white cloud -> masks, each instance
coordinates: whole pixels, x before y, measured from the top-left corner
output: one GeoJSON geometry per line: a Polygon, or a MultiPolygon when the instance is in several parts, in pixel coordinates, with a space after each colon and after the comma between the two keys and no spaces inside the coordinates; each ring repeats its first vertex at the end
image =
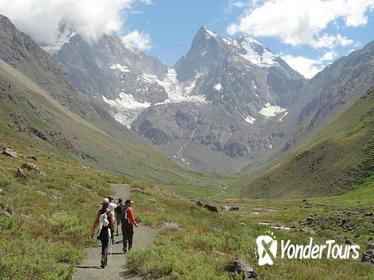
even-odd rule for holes
{"type": "Polygon", "coordinates": [[[149,34],[141,32],[135,30],[122,37],[122,41],[126,47],[135,51],[145,51],[150,49],[151,47],[151,39],[149,34]]]}
{"type": "Polygon", "coordinates": [[[153,7],[154,4],[152,0],[139,0],[140,2],[146,5],[152,5],[153,7]]]}
{"type": "Polygon", "coordinates": [[[317,48],[332,48],[338,45],[346,46],[352,44],[352,40],[339,34],[334,35],[322,33],[331,23],[336,23],[338,19],[342,19],[345,26],[354,27],[362,26],[367,24],[367,13],[374,8],[374,0],[266,0],[250,9],[248,9],[237,22],[228,26],[227,30],[231,35],[240,32],[251,34],[258,36],[276,37],[280,38],[283,42],[294,46],[299,45],[308,45],[317,48]]]}
{"type": "Polygon", "coordinates": [[[354,41],[338,33],[339,34],[335,35],[324,34],[317,39],[314,43],[314,47],[319,48],[333,48],[337,46],[343,46],[343,47],[351,45],[355,42],[354,41]]]}
{"type": "Polygon", "coordinates": [[[327,64],[332,62],[336,58],[338,54],[335,50],[332,50],[327,52],[322,56],[316,59],[304,57],[305,56],[295,56],[287,54],[280,54],[281,58],[292,68],[297,71],[305,77],[309,79],[313,77],[324,68],[327,64]]]}
{"type": "Polygon", "coordinates": [[[320,61],[318,60],[308,58],[301,56],[283,55],[282,58],[290,67],[297,71],[301,74],[306,78],[311,78],[321,71],[323,67],[321,65],[320,61]]]}
{"type": "Polygon", "coordinates": [[[130,8],[134,0],[36,0],[0,0],[0,13],[9,17],[19,29],[32,36],[38,43],[51,44],[55,43],[61,39],[61,28],[72,29],[77,32],[90,41],[96,40],[99,36],[120,30],[124,19],[122,12],[130,8]]]}
{"type": "Polygon", "coordinates": [[[333,50],[330,51],[325,53],[320,59],[322,61],[331,61],[336,58],[337,54],[337,52],[333,50]]]}

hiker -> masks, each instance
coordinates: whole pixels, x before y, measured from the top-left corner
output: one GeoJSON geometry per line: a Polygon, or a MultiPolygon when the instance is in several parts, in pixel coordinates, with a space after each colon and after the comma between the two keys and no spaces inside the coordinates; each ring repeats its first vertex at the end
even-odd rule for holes
{"type": "Polygon", "coordinates": [[[101,209],[97,213],[95,221],[93,226],[91,238],[94,238],[95,233],[97,232],[97,239],[101,241],[102,246],[101,253],[102,257],[101,258],[101,268],[104,268],[107,264],[108,251],[109,243],[111,236],[114,231],[114,215],[113,211],[109,207],[109,198],[104,198],[101,209]]]}
{"type": "Polygon", "coordinates": [[[122,211],[125,206],[123,203],[121,198],[118,198],[117,205],[115,209],[116,225],[116,236],[118,236],[118,230],[121,223],[121,217],[122,211]]]}
{"type": "Polygon", "coordinates": [[[137,227],[137,225],[133,211],[132,206],[134,201],[130,200],[126,200],[121,217],[122,217],[121,223],[122,223],[123,244],[123,252],[125,253],[128,251],[132,249],[133,241],[134,230],[134,226],[137,227]]]}
{"type": "MultiPolygon", "coordinates": [[[[113,218],[114,222],[116,222],[116,218],[115,209],[117,206],[114,200],[114,197],[112,196],[110,196],[108,197],[109,201],[109,208],[112,212],[114,217],[113,218]]],[[[113,245],[115,241],[114,240],[114,231],[112,231],[111,239],[112,243],[113,245]]],[[[115,226],[116,228],[116,225],[115,226]]]]}
{"type": "Polygon", "coordinates": [[[113,196],[108,196],[109,203],[109,207],[113,212],[114,214],[114,211],[117,205],[116,204],[113,196]]]}

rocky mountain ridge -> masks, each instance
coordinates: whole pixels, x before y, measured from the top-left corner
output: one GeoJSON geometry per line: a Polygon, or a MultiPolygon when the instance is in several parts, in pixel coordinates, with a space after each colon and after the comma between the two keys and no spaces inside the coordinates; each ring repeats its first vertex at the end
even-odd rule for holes
{"type": "MultiPolygon", "coordinates": [[[[365,48],[339,60],[328,67],[311,80],[306,80],[266,47],[252,37],[224,38],[203,26],[193,39],[190,50],[172,67],[165,66],[157,59],[127,48],[118,36],[106,35],[96,42],[87,42],[78,34],[71,32],[67,41],[52,47],[44,46],[59,64],[51,79],[65,79],[72,89],[67,95],[56,91],[57,98],[69,98],[73,106],[82,102],[74,102],[74,98],[88,99],[99,115],[110,115],[119,123],[118,130],[128,129],[141,136],[159,150],[196,169],[228,173],[236,172],[247,166],[256,165],[260,160],[269,159],[288,150],[333,119],[357,99],[374,83],[370,75],[373,55],[370,44],[365,48]],[[77,92],[70,97],[70,92],[77,92]]],[[[1,58],[12,64],[11,54],[4,50],[1,58]]],[[[40,77],[33,77],[38,71],[29,75],[40,82],[41,77],[48,76],[44,68],[40,77]]],[[[43,53],[35,57],[49,55],[43,53]]]]}
{"type": "Polygon", "coordinates": [[[75,85],[92,98],[101,100],[116,120],[141,135],[159,149],[179,160],[196,168],[217,171],[237,171],[250,160],[256,158],[273,147],[273,139],[284,134],[276,129],[277,123],[282,121],[294,99],[295,89],[300,88],[305,82],[302,76],[292,69],[282,60],[253,38],[222,38],[203,26],[194,38],[190,51],[171,68],[163,65],[157,60],[126,48],[118,38],[113,36],[105,36],[94,45],[89,45],[78,35],[73,36],[69,43],[65,43],[55,56],[65,67],[75,85]]]}

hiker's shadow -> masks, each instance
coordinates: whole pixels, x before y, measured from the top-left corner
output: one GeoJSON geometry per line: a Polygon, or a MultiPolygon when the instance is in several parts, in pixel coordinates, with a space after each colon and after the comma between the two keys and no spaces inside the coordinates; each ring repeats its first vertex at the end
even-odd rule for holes
{"type": "Polygon", "coordinates": [[[98,265],[75,265],[75,268],[88,269],[100,269],[102,268],[98,265]]]}

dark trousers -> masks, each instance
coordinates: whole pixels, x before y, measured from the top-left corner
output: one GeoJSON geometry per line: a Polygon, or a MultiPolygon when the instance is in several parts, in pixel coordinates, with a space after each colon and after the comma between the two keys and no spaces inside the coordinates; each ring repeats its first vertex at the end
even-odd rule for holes
{"type": "Polygon", "coordinates": [[[131,249],[133,244],[133,238],[134,232],[133,225],[127,222],[123,222],[125,223],[122,223],[122,227],[123,243],[123,250],[126,251],[131,249]]]}
{"type": "Polygon", "coordinates": [[[101,259],[101,263],[107,265],[108,248],[109,246],[109,240],[107,241],[101,240],[102,248],[101,253],[102,257],[101,259]]]}
{"type": "Polygon", "coordinates": [[[102,257],[101,259],[101,263],[107,265],[107,259],[109,243],[109,228],[107,227],[103,227],[98,238],[101,242],[102,247],[101,252],[102,257]]]}

